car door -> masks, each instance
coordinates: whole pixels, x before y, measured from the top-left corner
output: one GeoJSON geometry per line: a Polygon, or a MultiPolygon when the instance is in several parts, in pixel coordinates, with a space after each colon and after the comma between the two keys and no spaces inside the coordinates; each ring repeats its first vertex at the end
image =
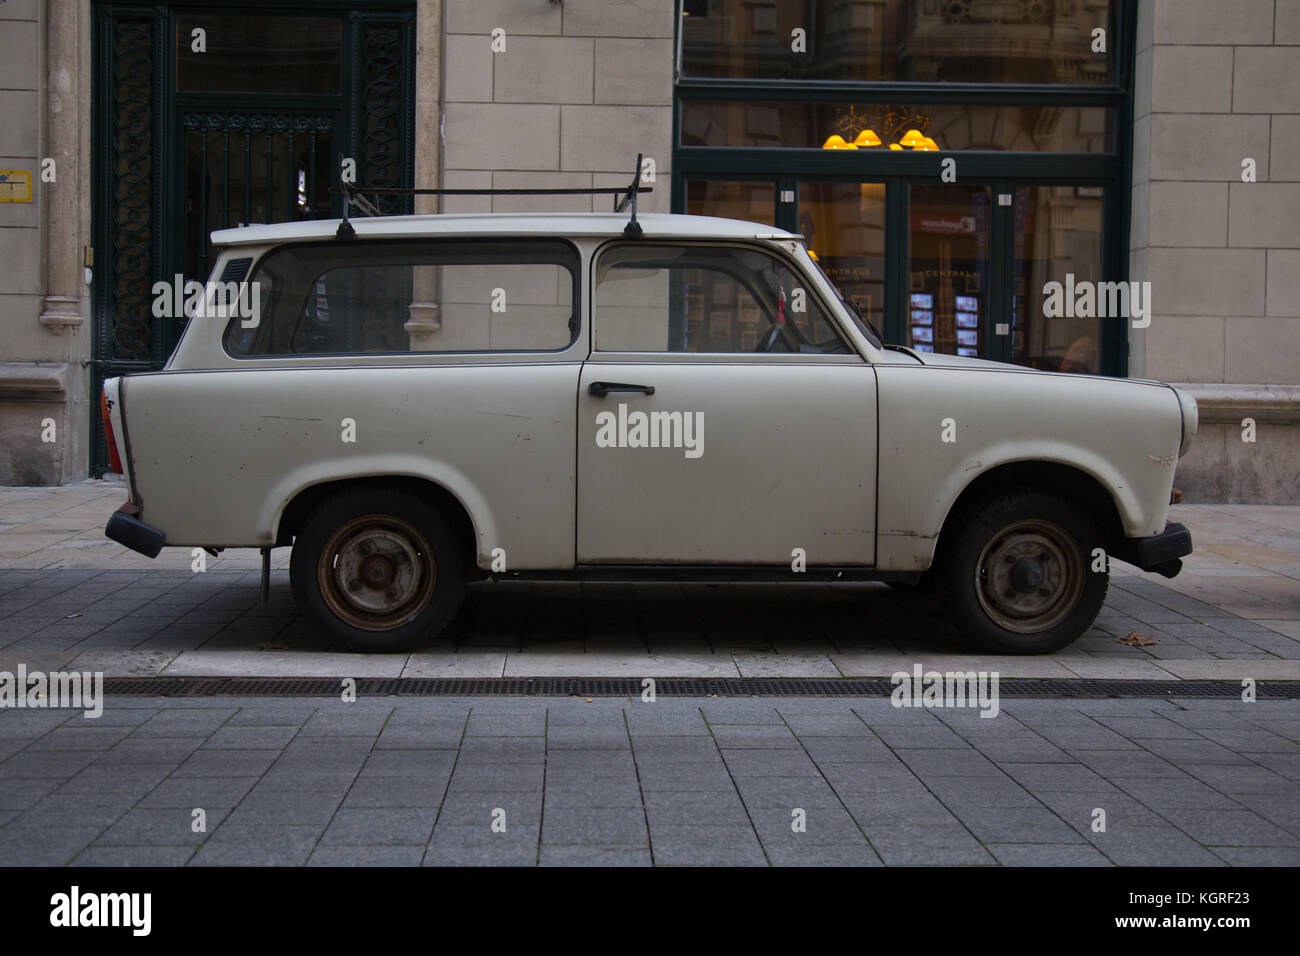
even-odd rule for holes
{"type": "Polygon", "coordinates": [[[619,242],[600,249],[592,270],[593,350],[581,373],[578,398],[577,558],[580,564],[792,565],[871,565],[875,558],[876,388],[873,367],[854,352],[798,270],[763,247],[738,244],[619,242]]]}

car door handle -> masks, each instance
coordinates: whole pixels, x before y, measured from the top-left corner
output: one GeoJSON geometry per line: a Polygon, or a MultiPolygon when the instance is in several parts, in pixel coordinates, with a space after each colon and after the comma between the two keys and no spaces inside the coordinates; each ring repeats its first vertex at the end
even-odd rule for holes
{"type": "Polygon", "coordinates": [[[648,385],[597,381],[589,384],[588,393],[593,396],[603,397],[612,392],[639,392],[649,395],[655,395],[655,387],[648,385]]]}

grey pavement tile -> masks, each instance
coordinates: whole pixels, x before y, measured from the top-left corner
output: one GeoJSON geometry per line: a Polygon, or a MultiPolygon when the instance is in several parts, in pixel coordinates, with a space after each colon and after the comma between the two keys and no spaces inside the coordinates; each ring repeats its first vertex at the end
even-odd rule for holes
{"type": "Polygon", "coordinates": [[[272,865],[299,866],[305,862],[319,840],[323,827],[307,825],[243,825],[236,827],[228,823],[212,834],[191,859],[189,865],[206,866],[261,866],[272,865]]]}
{"type": "Polygon", "coordinates": [[[147,737],[127,737],[103,754],[100,760],[110,766],[137,764],[169,764],[177,767],[203,744],[203,738],[197,737],[175,738],[147,737]]]}
{"type": "Polygon", "coordinates": [[[739,796],[734,792],[719,791],[669,792],[648,792],[644,799],[644,812],[652,826],[669,825],[750,826],[750,817],[739,796]]]}
{"type": "Polygon", "coordinates": [[[20,778],[0,779],[0,810],[24,810],[36,803],[59,786],[60,781],[37,777],[31,778],[20,778]]]}
{"type": "MultiPolygon", "coordinates": [[[[545,791],[545,803],[548,808],[637,808],[642,806],[642,790],[636,781],[607,778],[586,783],[558,785],[548,779],[545,791]]],[[[522,794],[509,794],[503,793],[497,796],[498,802],[514,797],[526,796],[522,794]]],[[[469,792],[458,796],[471,796],[469,792]]],[[[728,781],[727,790],[732,789],[728,781]]]]}
{"type": "MultiPolygon", "coordinates": [[[[626,727],[621,720],[615,724],[596,726],[589,724],[549,724],[545,741],[546,748],[550,751],[577,749],[600,749],[623,750],[628,749],[631,745],[626,727]]],[[[472,738],[476,741],[491,738],[472,738]]],[[[532,740],[537,738],[526,738],[532,740]]]]}
{"type": "Polygon", "coordinates": [[[464,729],[464,722],[451,720],[440,720],[431,724],[388,724],[379,735],[374,746],[378,749],[438,749],[453,750],[461,745],[464,729]]]}
{"type": "Polygon", "coordinates": [[[1228,796],[1240,794],[1295,794],[1297,790],[1296,781],[1289,780],[1267,768],[1256,765],[1214,764],[1184,764],[1180,765],[1181,770],[1228,796]]]}
{"type": "Polygon", "coordinates": [[[265,773],[280,755],[275,750],[196,750],[175,770],[176,776],[247,776],[265,773]]]}
{"type": "Polygon", "coordinates": [[[656,865],[731,866],[767,866],[768,862],[754,830],[749,827],[730,826],[662,825],[650,829],[651,846],[656,865]]]}
{"type": "Polygon", "coordinates": [[[626,777],[634,774],[636,767],[630,750],[617,751],[603,750],[565,750],[546,754],[546,767],[548,777],[554,774],[560,776],[570,773],[580,774],[585,777],[599,777],[603,776],[626,777]]]}
{"type": "Polygon", "coordinates": [[[236,726],[226,725],[214,732],[202,745],[203,749],[253,750],[263,749],[282,750],[296,734],[298,728],[291,726],[236,726]]]}
{"type": "Polygon", "coordinates": [[[1010,737],[979,737],[970,740],[971,745],[987,758],[997,763],[1007,762],[1026,763],[1036,762],[1043,763],[1060,763],[1069,762],[1071,758],[1069,754],[1047,741],[1037,737],[1008,736],[1010,737]]]}
{"type": "Polygon", "coordinates": [[[830,737],[857,737],[870,733],[869,728],[853,713],[819,715],[800,713],[796,714],[789,711],[783,706],[778,705],[779,710],[789,728],[801,738],[830,737]]]}
{"type": "Polygon", "coordinates": [[[139,726],[135,732],[139,736],[181,737],[194,736],[207,738],[229,720],[238,712],[235,708],[180,708],[162,711],[139,726]]]}
{"type": "Polygon", "coordinates": [[[1257,814],[1248,810],[1217,810],[1165,809],[1160,814],[1175,826],[1205,846],[1300,846],[1300,837],[1285,831],[1257,814]]]}
{"type": "Polygon", "coordinates": [[[859,844],[847,845],[797,843],[780,843],[765,845],[765,852],[772,866],[819,866],[832,867],[883,866],[881,859],[870,845],[864,841],[859,844]]]}
{"type": "Polygon", "coordinates": [[[215,808],[203,809],[205,829],[201,832],[194,832],[195,817],[190,810],[182,808],[166,809],[136,809],[128,812],[101,833],[95,841],[95,845],[114,846],[161,846],[196,845],[203,842],[226,818],[228,810],[215,808]]]}
{"type": "Polygon", "coordinates": [[[965,778],[1001,776],[998,766],[978,751],[968,746],[962,748],[942,749],[901,749],[895,750],[899,757],[912,771],[925,780],[935,777],[958,776],[965,778]]]}
{"type": "Polygon", "coordinates": [[[410,844],[426,845],[433,830],[436,812],[433,808],[342,808],[337,811],[321,839],[321,844],[379,845],[410,844]]]}
{"type": "Polygon", "coordinates": [[[456,765],[456,752],[447,750],[376,750],[367,756],[362,773],[366,776],[382,776],[439,778],[446,777],[456,765]]]}
{"type": "Polygon", "coordinates": [[[494,764],[541,763],[547,760],[548,740],[540,737],[480,737],[467,738],[459,750],[458,764],[494,764]]]}
{"type": "Polygon", "coordinates": [[[1283,776],[1293,781],[1300,781],[1300,754],[1284,754],[1260,753],[1250,755],[1250,760],[1255,764],[1266,767],[1283,776]]]}
{"type": "Polygon", "coordinates": [[[728,749],[721,751],[728,770],[733,777],[819,777],[818,768],[802,749],[764,751],[728,749]]]}
{"type": "Polygon", "coordinates": [[[29,752],[52,751],[85,751],[102,752],[106,751],[129,734],[132,728],[117,726],[99,726],[69,722],[51,730],[28,745],[29,752]]]}
{"type": "Polygon", "coordinates": [[[8,780],[30,778],[68,778],[82,771],[95,760],[97,753],[82,751],[36,751],[25,749],[0,762],[0,787],[8,780]]]}
{"type": "Polygon", "coordinates": [[[1272,733],[1261,728],[1244,727],[1239,730],[1206,728],[1200,731],[1202,736],[1238,754],[1267,753],[1300,753],[1300,744],[1281,735],[1272,733]]]}
{"type": "Polygon", "coordinates": [[[1228,847],[1220,846],[1213,849],[1214,854],[1233,866],[1258,867],[1300,867],[1300,848],[1290,847],[1228,847]]]}
{"type": "Polygon", "coordinates": [[[422,846],[391,845],[377,846],[322,845],[317,846],[307,861],[307,866],[386,867],[404,867],[420,865],[426,848],[422,846]]]}
{"type": "Polygon", "coordinates": [[[96,794],[105,793],[130,794],[139,799],[149,792],[175,769],[170,765],[145,764],[118,766],[104,766],[96,764],[60,784],[57,792],[61,794],[96,794]]]}
{"type": "Polygon", "coordinates": [[[1241,805],[1228,797],[1192,778],[1148,777],[1116,777],[1109,780],[1112,784],[1152,809],[1205,809],[1226,810],[1239,809],[1241,805]]]}
{"type": "Polygon", "coordinates": [[[967,779],[958,777],[936,777],[926,781],[929,792],[949,808],[971,807],[1000,808],[1007,809],[1038,806],[1041,802],[1038,797],[1014,780],[1006,777],[984,777],[967,779]]]}
{"type": "Polygon", "coordinates": [[[540,849],[540,866],[649,866],[652,860],[649,848],[644,846],[609,846],[591,845],[569,846],[543,845],[540,849]]]}
{"type": "Polygon", "coordinates": [[[777,845],[826,844],[843,846],[866,845],[867,841],[856,819],[842,807],[808,808],[795,807],[789,809],[765,808],[752,810],[752,824],[765,848],[777,845]],[[796,823],[804,829],[795,830],[796,823]]]}
{"type": "Polygon", "coordinates": [[[1068,825],[1080,833],[1091,832],[1094,825],[1101,818],[1094,813],[1099,809],[1104,811],[1106,826],[1111,829],[1139,826],[1149,827],[1166,825],[1163,818],[1129,795],[1108,784],[1099,791],[1057,791],[1045,792],[1038,795],[1042,804],[1050,808],[1068,825]]]}
{"type": "MultiPolygon", "coordinates": [[[[523,826],[535,833],[541,821],[543,798],[541,794],[512,792],[490,793],[463,792],[448,794],[446,799],[436,811],[436,826],[477,826],[490,827],[494,821],[503,821],[508,828],[512,826],[523,826]]],[[[548,793],[546,803],[548,813],[558,808],[553,805],[548,793]]],[[[595,809],[590,804],[582,803],[581,809],[595,809]]]]}
{"type": "Polygon", "coordinates": [[[885,744],[896,749],[965,749],[966,743],[953,729],[941,724],[931,723],[921,727],[915,727],[904,725],[883,725],[875,729],[876,733],[885,744]]]}
{"type": "Polygon", "coordinates": [[[1146,749],[1175,764],[1189,763],[1204,764],[1250,764],[1249,759],[1209,740],[1182,740],[1154,739],[1137,741],[1146,749]]]}
{"type": "Polygon", "coordinates": [[[986,848],[1005,866],[1109,866],[1114,865],[1096,848],[1086,844],[989,844],[986,848]]]}
{"type": "Polygon", "coordinates": [[[1108,728],[1128,738],[1163,739],[1202,739],[1200,734],[1195,731],[1163,717],[1131,717],[1098,715],[1095,719],[1108,728]]]}
{"type": "Polygon", "coordinates": [[[1034,793],[1055,790],[1083,790],[1099,788],[1105,785],[1105,780],[1092,770],[1078,763],[1059,764],[1039,763],[1020,763],[1009,762],[999,764],[1000,769],[1025,788],[1034,793]]]}
{"type": "Polygon", "coordinates": [[[138,803],[144,809],[189,808],[213,806],[222,807],[232,807],[239,803],[259,780],[254,776],[216,778],[212,777],[170,777],[163,780],[138,803]]]}
{"type": "Polygon", "coordinates": [[[445,782],[439,778],[431,779],[427,777],[364,777],[356,780],[348,791],[343,804],[345,807],[402,808],[439,807],[445,791],[445,782]]]}
{"type": "Polygon", "coordinates": [[[469,717],[465,736],[496,736],[507,737],[544,736],[546,732],[546,712],[507,714],[484,714],[475,710],[469,717]]]}
{"type": "MultiPolygon", "coordinates": [[[[781,808],[787,811],[795,807],[813,808],[842,807],[841,798],[826,780],[819,776],[772,778],[755,777],[738,779],[735,785],[745,806],[753,810],[764,808],[781,808]]],[[[730,784],[726,789],[733,790],[730,784]]]]}
{"type": "Polygon", "coordinates": [[[598,844],[603,845],[636,846],[649,845],[646,814],[639,808],[566,809],[547,807],[542,824],[541,839],[543,844],[550,845],[598,844]]]}
{"type": "Polygon", "coordinates": [[[21,827],[11,825],[0,830],[0,858],[5,866],[60,866],[71,862],[103,829],[97,826],[21,827]]]}
{"type": "Polygon", "coordinates": [[[1219,857],[1171,825],[1110,827],[1103,833],[1086,832],[1087,839],[1113,862],[1122,866],[1219,866],[1224,864],[1219,857]]]}
{"type": "Polygon", "coordinates": [[[977,839],[984,843],[1065,844],[1080,842],[1083,838],[1051,810],[1040,807],[1002,808],[972,807],[954,807],[953,812],[961,823],[965,825],[977,839]]]}
{"type": "Polygon", "coordinates": [[[837,736],[823,736],[821,737],[800,737],[799,740],[810,757],[819,764],[826,763],[859,763],[900,765],[899,758],[881,741],[870,736],[845,737],[837,736]]]}
{"type": "Polygon", "coordinates": [[[1183,771],[1158,755],[1142,751],[1120,750],[1122,751],[1081,751],[1076,755],[1077,761],[1105,778],[1118,777],[1185,777],[1183,771]]]}
{"type": "Polygon", "coordinates": [[[108,867],[168,867],[185,865],[196,852],[196,847],[189,845],[151,846],[105,846],[93,845],[87,847],[72,860],[73,866],[108,867]]]}
{"type": "Polygon", "coordinates": [[[512,765],[483,764],[479,765],[457,765],[448,785],[452,791],[541,791],[543,787],[543,766],[539,764],[518,764],[512,765]]]}

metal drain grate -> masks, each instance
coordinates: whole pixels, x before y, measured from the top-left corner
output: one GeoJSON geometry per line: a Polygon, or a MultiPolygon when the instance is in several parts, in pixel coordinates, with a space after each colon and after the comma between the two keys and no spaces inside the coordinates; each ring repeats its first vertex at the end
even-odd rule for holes
{"type": "MultiPolygon", "coordinates": [[[[639,678],[573,678],[357,678],[355,687],[359,696],[521,697],[640,697],[643,683],[639,678]]],[[[191,697],[336,697],[342,692],[342,678],[105,677],[104,692],[112,696],[191,697]]],[[[998,690],[1001,698],[1075,699],[1134,698],[1240,698],[1241,684],[1229,681],[1179,681],[1055,679],[1001,679],[998,690]]],[[[671,697],[888,697],[894,686],[888,679],[805,679],[795,678],[713,679],[655,678],[656,695],[671,697]]],[[[1300,699],[1300,681],[1260,681],[1255,688],[1259,699],[1300,699]]]]}

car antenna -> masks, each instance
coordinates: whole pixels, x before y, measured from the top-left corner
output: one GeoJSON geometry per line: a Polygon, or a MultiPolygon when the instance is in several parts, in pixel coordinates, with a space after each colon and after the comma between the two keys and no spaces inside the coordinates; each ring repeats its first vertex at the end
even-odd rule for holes
{"type": "Polygon", "coordinates": [[[624,229],[624,236],[633,239],[640,238],[644,232],[637,220],[637,196],[640,191],[639,184],[641,173],[643,154],[638,153],[633,178],[626,192],[621,199],[616,197],[614,211],[621,212],[630,205],[630,218],[624,229]]]}

